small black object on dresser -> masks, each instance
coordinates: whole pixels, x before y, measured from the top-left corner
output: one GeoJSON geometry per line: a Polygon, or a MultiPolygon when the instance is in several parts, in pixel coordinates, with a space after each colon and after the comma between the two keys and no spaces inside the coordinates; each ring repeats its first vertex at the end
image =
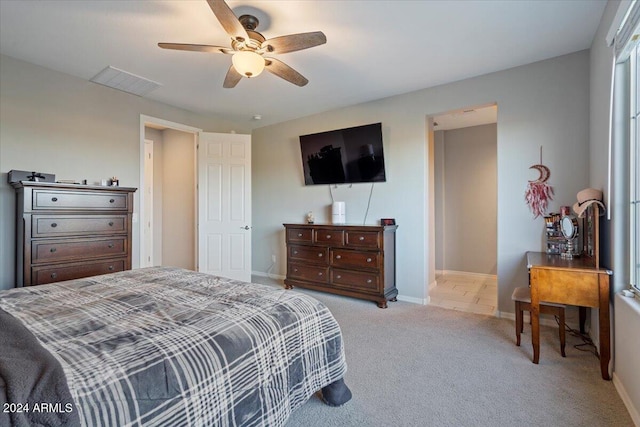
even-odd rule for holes
{"type": "Polygon", "coordinates": [[[395,236],[397,225],[378,226],[325,225],[315,224],[284,224],[286,234],[287,256],[287,275],[284,282],[287,290],[296,286],[374,301],[381,308],[387,308],[387,301],[395,301],[398,293],[395,284],[395,236]]]}
{"type": "Polygon", "coordinates": [[[32,286],[132,269],[132,221],[134,188],[93,186],[25,181],[11,183],[17,195],[16,224],[17,245],[16,250],[16,287],[32,286]]]}

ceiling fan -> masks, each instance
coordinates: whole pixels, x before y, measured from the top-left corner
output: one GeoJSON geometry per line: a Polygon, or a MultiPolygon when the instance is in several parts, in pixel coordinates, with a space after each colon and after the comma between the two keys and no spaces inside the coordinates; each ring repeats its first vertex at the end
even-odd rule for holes
{"type": "Polygon", "coordinates": [[[223,84],[223,88],[234,88],[243,77],[252,78],[260,74],[264,69],[298,86],[304,86],[308,83],[307,79],[291,67],[276,59],[264,55],[279,54],[301,50],[326,43],[326,37],[321,31],[295,34],[277,37],[268,40],[261,34],[255,30],[259,22],[257,18],[251,15],[243,15],[237,18],[229,6],[222,0],[206,0],[210,7],[224,29],[231,37],[231,48],[210,45],[175,43],[158,43],[158,46],[165,49],[228,54],[232,55],[232,64],[227,73],[223,84]]]}

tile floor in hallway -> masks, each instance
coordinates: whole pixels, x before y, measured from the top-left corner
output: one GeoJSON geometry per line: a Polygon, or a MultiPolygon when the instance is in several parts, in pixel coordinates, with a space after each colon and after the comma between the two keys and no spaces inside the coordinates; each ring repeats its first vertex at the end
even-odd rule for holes
{"type": "Polygon", "coordinates": [[[436,276],[436,286],[430,290],[429,294],[430,300],[429,304],[432,305],[456,310],[481,314],[495,315],[497,311],[497,280],[496,276],[485,275],[466,273],[448,272],[444,273],[439,272],[436,276]]]}

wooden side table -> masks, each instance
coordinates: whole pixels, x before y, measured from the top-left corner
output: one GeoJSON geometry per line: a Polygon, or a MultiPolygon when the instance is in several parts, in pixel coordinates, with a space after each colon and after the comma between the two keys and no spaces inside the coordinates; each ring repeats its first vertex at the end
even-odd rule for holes
{"type": "Polygon", "coordinates": [[[531,288],[531,312],[533,356],[533,363],[538,364],[540,352],[539,324],[540,301],[571,305],[583,307],[599,308],[599,332],[600,346],[599,353],[602,379],[611,380],[608,369],[610,358],[610,315],[609,310],[611,270],[594,266],[588,257],[566,259],[559,256],[538,252],[527,252],[527,264],[529,272],[529,280],[531,288]]]}

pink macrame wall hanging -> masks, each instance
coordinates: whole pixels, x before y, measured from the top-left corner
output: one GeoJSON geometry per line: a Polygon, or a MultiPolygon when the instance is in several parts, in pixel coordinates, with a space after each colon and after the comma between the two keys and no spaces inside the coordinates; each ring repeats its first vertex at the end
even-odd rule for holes
{"type": "Polygon", "coordinates": [[[525,194],[525,200],[533,214],[535,218],[542,216],[546,213],[549,201],[553,199],[554,190],[547,182],[550,176],[550,171],[548,167],[542,164],[542,147],[540,147],[540,163],[531,166],[530,169],[536,169],[539,173],[538,179],[534,180],[529,180],[525,194]]]}

